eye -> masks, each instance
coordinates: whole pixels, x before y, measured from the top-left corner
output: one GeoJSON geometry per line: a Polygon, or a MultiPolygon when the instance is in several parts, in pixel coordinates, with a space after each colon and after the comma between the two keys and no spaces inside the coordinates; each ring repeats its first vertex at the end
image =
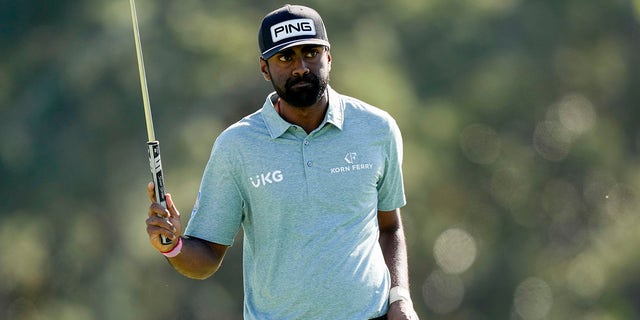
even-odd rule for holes
{"type": "Polygon", "coordinates": [[[314,48],[312,49],[311,49],[305,53],[305,57],[308,58],[314,58],[320,54],[320,49],[318,48],[314,48]]]}
{"type": "Polygon", "coordinates": [[[282,62],[287,62],[292,60],[292,55],[288,53],[282,53],[277,56],[278,60],[282,62]]]}

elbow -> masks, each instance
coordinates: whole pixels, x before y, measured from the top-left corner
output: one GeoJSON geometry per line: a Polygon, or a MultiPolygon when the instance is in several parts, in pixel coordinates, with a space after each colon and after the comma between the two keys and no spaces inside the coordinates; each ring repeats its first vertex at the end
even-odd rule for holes
{"type": "Polygon", "coordinates": [[[217,272],[223,261],[227,246],[210,243],[204,241],[196,238],[189,238],[188,245],[189,250],[185,250],[185,253],[174,259],[169,259],[169,262],[174,268],[179,273],[188,278],[196,280],[203,280],[207,279],[217,272]]]}
{"type": "Polygon", "coordinates": [[[205,280],[215,274],[218,268],[213,268],[215,269],[206,270],[202,270],[199,272],[179,272],[183,275],[188,278],[195,280],[205,280]]]}
{"type": "Polygon", "coordinates": [[[188,266],[183,266],[177,267],[179,266],[174,265],[175,270],[179,273],[188,278],[195,280],[203,280],[207,279],[216,273],[220,266],[220,263],[216,264],[200,265],[196,266],[192,265],[188,266]]]}
{"type": "Polygon", "coordinates": [[[189,274],[185,274],[186,277],[193,280],[205,280],[209,278],[213,273],[209,274],[195,275],[189,274]]]}

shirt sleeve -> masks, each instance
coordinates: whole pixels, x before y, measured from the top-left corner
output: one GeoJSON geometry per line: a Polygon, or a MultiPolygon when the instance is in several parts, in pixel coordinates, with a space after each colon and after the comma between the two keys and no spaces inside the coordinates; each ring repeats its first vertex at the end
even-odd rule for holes
{"type": "Polygon", "coordinates": [[[402,169],[403,151],[403,143],[400,130],[395,120],[389,117],[389,135],[386,146],[385,165],[382,176],[378,184],[378,210],[383,211],[390,211],[401,207],[406,204],[406,198],[404,189],[402,169]]]}
{"type": "Polygon", "coordinates": [[[208,241],[228,246],[232,245],[241,225],[243,214],[243,202],[234,173],[236,169],[229,159],[230,150],[221,141],[220,136],[214,146],[204,172],[195,205],[185,232],[187,236],[196,237],[208,241]]]}

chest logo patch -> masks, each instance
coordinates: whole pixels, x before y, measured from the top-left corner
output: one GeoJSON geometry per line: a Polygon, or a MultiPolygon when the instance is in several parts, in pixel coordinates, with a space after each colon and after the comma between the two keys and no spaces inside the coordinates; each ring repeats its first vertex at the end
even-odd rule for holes
{"type": "Polygon", "coordinates": [[[284,177],[281,170],[275,170],[275,171],[264,173],[250,177],[250,181],[254,188],[258,188],[262,186],[267,186],[265,185],[270,184],[277,183],[283,181],[284,177]]]}
{"type": "Polygon", "coordinates": [[[348,164],[352,164],[356,162],[357,160],[357,153],[353,152],[350,152],[345,155],[344,159],[348,164]]]}
{"type": "Polygon", "coordinates": [[[346,163],[346,165],[339,166],[330,168],[330,174],[346,173],[358,171],[363,170],[369,170],[373,169],[373,163],[359,163],[358,158],[358,154],[354,152],[349,152],[344,156],[344,160],[346,163]]]}

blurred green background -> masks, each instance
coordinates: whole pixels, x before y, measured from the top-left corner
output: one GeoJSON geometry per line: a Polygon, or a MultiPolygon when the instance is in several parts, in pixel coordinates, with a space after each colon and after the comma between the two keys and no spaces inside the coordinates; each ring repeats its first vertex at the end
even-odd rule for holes
{"type": "MultiPolygon", "coordinates": [[[[638,216],[640,197],[640,0],[397,0],[317,1],[301,1],[317,9],[323,16],[332,42],[332,87],[388,110],[397,120],[405,138],[405,170],[408,204],[403,210],[408,241],[413,301],[422,319],[640,319],[640,222],[638,216]]],[[[146,135],[128,0],[48,1],[0,1],[0,191],[4,208],[0,213],[0,319],[241,319],[242,301],[241,256],[239,241],[231,250],[219,274],[205,281],[190,280],[178,275],[148,243],[144,225],[148,204],[145,187],[150,178],[146,153],[146,135]]],[[[212,143],[223,128],[260,107],[271,87],[258,72],[257,30],[262,16],[285,3],[273,1],[137,0],[138,12],[157,138],[161,141],[167,187],[187,220],[212,143]]]]}

